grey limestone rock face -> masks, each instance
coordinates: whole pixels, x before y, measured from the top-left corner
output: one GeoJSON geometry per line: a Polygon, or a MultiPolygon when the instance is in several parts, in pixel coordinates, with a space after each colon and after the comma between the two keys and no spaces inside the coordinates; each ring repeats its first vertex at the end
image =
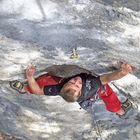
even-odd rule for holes
{"type": "Polygon", "coordinates": [[[62,77],[70,77],[77,74],[82,73],[91,73],[95,75],[97,75],[92,71],[88,70],[76,65],[69,65],[65,64],[63,65],[54,65],[45,69],[47,72],[53,75],[59,76],[62,77]]]}
{"type": "MultiPolygon", "coordinates": [[[[14,135],[18,139],[33,140],[53,140],[57,139],[64,140],[79,140],[86,139],[90,140],[97,139],[118,140],[131,139],[139,139],[139,96],[140,58],[140,2],[137,0],[132,1],[132,0],[74,0],[32,0],[28,1],[22,0],[2,0],[0,3],[0,131],[3,133],[1,137],[4,139],[12,139],[14,135]],[[69,104],[59,97],[52,97],[29,95],[28,94],[22,95],[11,89],[9,85],[9,81],[16,80],[26,81],[25,74],[25,70],[28,65],[36,65],[37,68],[36,77],[47,72],[57,76],[68,77],[83,72],[92,73],[97,75],[112,71],[119,68],[121,61],[130,63],[132,65],[136,68],[134,75],[130,75],[114,84],[124,90],[126,94],[129,93],[135,100],[137,108],[130,113],[133,117],[129,117],[124,120],[120,120],[116,115],[106,111],[104,104],[100,101],[93,105],[94,113],[90,114],[83,110],[80,110],[78,104],[69,104]],[[79,57],[72,59],[70,58],[73,48],[76,48],[79,57]]],[[[120,99],[124,99],[120,91],[113,87],[119,94],[120,99]]]]}

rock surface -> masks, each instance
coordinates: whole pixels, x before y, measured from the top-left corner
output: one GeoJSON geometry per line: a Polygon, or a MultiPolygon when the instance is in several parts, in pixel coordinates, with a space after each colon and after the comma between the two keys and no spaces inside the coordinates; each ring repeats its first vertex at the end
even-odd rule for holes
{"type": "Polygon", "coordinates": [[[58,0],[11,0],[1,0],[0,5],[0,60],[0,132],[6,132],[2,135],[3,139],[14,138],[14,136],[21,139],[30,140],[59,140],[79,140],[86,139],[91,140],[95,139],[116,140],[122,140],[126,139],[131,140],[139,140],[140,130],[139,122],[140,120],[140,97],[139,93],[140,81],[139,82],[140,74],[140,42],[140,2],[138,1],[126,0],[128,1],[120,0],[58,0]],[[67,77],[80,72],[90,72],[100,74],[110,71],[112,71],[119,67],[121,61],[131,63],[136,69],[133,75],[129,75],[122,79],[114,83],[117,86],[112,85],[113,89],[116,90],[121,100],[129,96],[133,99],[135,109],[130,112],[126,119],[122,120],[112,113],[106,111],[104,104],[100,101],[96,102],[93,106],[94,113],[90,114],[83,110],[80,110],[78,104],[69,104],[59,97],[52,97],[29,95],[28,94],[20,95],[9,87],[9,81],[19,79],[17,80],[25,81],[25,68],[29,65],[37,65],[37,70],[36,77],[44,73],[49,72],[55,75],[66,76],[67,77]],[[80,58],[74,59],[70,59],[73,48],[76,48],[80,58]],[[117,87],[123,91],[118,90],[116,87],[117,87]],[[124,91],[125,94],[120,93],[124,91]],[[66,65],[71,65],[67,67],[66,65]]]}

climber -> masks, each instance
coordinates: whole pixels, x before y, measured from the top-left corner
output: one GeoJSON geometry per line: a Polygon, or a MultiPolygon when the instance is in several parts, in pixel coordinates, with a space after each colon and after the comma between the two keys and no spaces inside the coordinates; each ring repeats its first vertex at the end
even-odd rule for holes
{"type": "Polygon", "coordinates": [[[21,83],[20,81],[11,81],[10,84],[11,87],[19,91],[19,93],[30,93],[38,95],[43,95],[54,96],[59,95],[64,98],[67,102],[78,102],[81,106],[83,109],[86,101],[90,101],[97,97],[97,96],[104,101],[107,110],[111,112],[113,112],[120,116],[125,115],[125,114],[130,107],[130,103],[131,104],[128,100],[125,102],[129,105],[124,107],[122,105],[126,103],[124,103],[122,104],[115,93],[108,84],[108,83],[112,81],[117,80],[125,76],[129,73],[131,73],[134,69],[132,66],[126,63],[123,63],[119,69],[113,72],[101,75],[102,76],[93,76],[92,74],[82,73],[73,76],[68,78],[57,77],[49,74],[49,73],[43,75],[37,78],[33,78],[36,71],[36,67],[32,66],[28,67],[25,72],[28,84],[21,83]]]}

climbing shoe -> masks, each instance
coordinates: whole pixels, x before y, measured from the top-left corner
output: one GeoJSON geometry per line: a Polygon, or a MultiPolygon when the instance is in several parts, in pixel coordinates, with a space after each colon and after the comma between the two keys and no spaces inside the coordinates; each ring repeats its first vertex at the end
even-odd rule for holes
{"type": "Polygon", "coordinates": [[[10,81],[10,83],[9,83],[11,88],[18,91],[18,92],[23,94],[26,93],[22,91],[24,86],[24,84],[17,80],[13,80],[15,81],[10,81]]]}

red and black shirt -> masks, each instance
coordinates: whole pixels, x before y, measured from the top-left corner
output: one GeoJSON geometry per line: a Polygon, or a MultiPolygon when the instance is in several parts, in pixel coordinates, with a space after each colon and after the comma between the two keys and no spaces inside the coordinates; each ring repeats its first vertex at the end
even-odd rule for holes
{"type": "Polygon", "coordinates": [[[87,100],[94,96],[98,91],[102,85],[100,79],[99,75],[98,77],[91,75],[93,74],[82,73],[80,74],[78,74],[68,78],[62,79],[61,82],[55,85],[51,85],[47,86],[44,87],[44,93],[45,95],[54,96],[59,95],[59,94],[61,90],[64,85],[65,84],[71,79],[75,77],[80,76],[82,80],[82,88],[81,95],[77,101],[78,102],[86,101],[87,100]]]}

